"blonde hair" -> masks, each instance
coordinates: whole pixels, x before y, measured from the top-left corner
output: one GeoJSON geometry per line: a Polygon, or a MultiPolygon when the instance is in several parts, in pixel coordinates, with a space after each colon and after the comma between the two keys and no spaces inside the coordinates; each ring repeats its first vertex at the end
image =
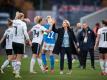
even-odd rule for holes
{"type": "Polygon", "coordinates": [[[34,22],[37,23],[41,23],[42,19],[42,17],[41,16],[37,16],[34,18],[34,22]]]}
{"type": "Polygon", "coordinates": [[[50,16],[45,17],[48,19],[53,18],[50,16]]]}
{"type": "Polygon", "coordinates": [[[48,23],[52,23],[52,17],[51,16],[47,16],[46,19],[48,22],[48,23]]]}
{"type": "Polygon", "coordinates": [[[24,14],[19,12],[16,12],[15,20],[16,19],[20,19],[24,18],[24,14]]]}
{"type": "Polygon", "coordinates": [[[69,28],[70,26],[70,22],[67,20],[62,21],[65,22],[68,24],[69,28]]]}

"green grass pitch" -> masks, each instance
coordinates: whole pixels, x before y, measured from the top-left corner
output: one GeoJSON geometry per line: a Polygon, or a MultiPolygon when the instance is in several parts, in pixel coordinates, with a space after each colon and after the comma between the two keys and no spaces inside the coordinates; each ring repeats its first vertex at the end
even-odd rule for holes
{"type": "MultiPolygon", "coordinates": [[[[42,73],[37,63],[37,62],[36,60],[35,71],[37,71],[37,74],[30,74],[29,71],[30,58],[25,58],[27,59],[23,59],[22,62],[21,69],[21,73],[22,79],[15,79],[13,74],[12,73],[12,68],[10,67],[11,68],[7,68],[6,67],[5,72],[4,74],[0,74],[0,80],[107,80],[107,76],[102,76],[100,75],[100,71],[99,62],[97,61],[95,62],[96,68],[96,70],[92,70],[90,67],[90,61],[87,62],[87,68],[88,69],[84,70],[77,68],[78,64],[77,60],[74,64],[73,62],[73,71],[71,75],[68,75],[66,74],[67,70],[67,61],[65,61],[64,72],[64,74],[62,75],[59,74],[59,62],[55,62],[55,73],[53,74],[50,73],[50,69],[47,73],[42,73]]],[[[0,55],[0,67],[5,59],[5,57],[0,55]]],[[[48,63],[49,65],[49,60],[48,63]]]]}

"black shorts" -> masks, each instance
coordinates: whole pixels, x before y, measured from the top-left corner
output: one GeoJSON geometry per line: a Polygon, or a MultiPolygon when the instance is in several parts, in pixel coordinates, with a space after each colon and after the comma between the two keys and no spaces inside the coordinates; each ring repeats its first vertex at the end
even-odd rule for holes
{"type": "Polygon", "coordinates": [[[38,54],[39,55],[40,48],[40,44],[36,43],[32,43],[32,50],[33,54],[38,54]]]}
{"type": "Polygon", "coordinates": [[[12,49],[6,49],[6,54],[8,55],[12,55],[12,49]]]}
{"type": "Polygon", "coordinates": [[[103,54],[107,53],[107,48],[105,48],[99,47],[99,53],[103,54]]]}
{"type": "Polygon", "coordinates": [[[24,44],[18,43],[13,42],[12,45],[14,53],[15,54],[24,54],[24,44]]]}

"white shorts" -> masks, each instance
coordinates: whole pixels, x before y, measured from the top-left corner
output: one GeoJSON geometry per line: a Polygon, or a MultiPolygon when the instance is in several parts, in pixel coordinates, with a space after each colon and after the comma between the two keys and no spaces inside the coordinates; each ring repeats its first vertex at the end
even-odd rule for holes
{"type": "Polygon", "coordinates": [[[43,45],[42,49],[45,50],[53,50],[55,44],[51,44],[44,42],[43,45]]]}

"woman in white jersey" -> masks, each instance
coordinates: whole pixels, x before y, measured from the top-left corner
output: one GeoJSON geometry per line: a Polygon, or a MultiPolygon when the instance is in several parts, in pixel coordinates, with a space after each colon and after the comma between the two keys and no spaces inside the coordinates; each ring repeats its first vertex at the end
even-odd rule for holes
{"type": "Polygon", "coordinates": [[[1,73],[4,73],[3,69],[4,71],[4,67],[5,69],[9,63],[9,62],[13,60],[12,50],[13,48],[12,47],[13,33],[12,21],[10,20],[8,20],[8,28],[5,32],[1,40],[0,41],[0,45],[6,38],[6,43],[5,48],[7,56],[7,60],[5,60],[1,67],[1,73]]]}
{"type": "Polygon", "coordinates": [[[43,27],[45,26],[40,25],[42,24],[42,17],[38,16],[37,15],[34,19],[34,21],[36,24],[36,25],[32,27],[33,28],[29,31],[29,35],[32,31],[33,35],[32,44],[32,52],[33,52],[30,64],[30,73],[36,74],[34,73],[36,73],[33,68],[34,68],[35,62],[36,57],[38,62],[38,63],[40,67],[43,72],[45,71],[43,66],[42,61],[39,55],[39,52],[40,48],[43,38],[43,33],[44,31],[47,32],[51,31],[49,30],[45,30],[47,29],[43,27]]]}
{"type": "Polygon", "coordinates": [[[106,75],[107,77],[107,21],[102,21],[102,22],[104,26],[98,30],[96,41],[95,48],[96,50],[97,45],[99,47],[100,59],[100,63],[101,71],[102,69],[101,75],[106,75]]]}
{"type": "Polygon", "coordinates": [[[24,14],[22,13],[17,13],[15,19],[14,21],[13,19],[13,25],[14,29],[13,34],[13,43],[12,44],[14,53],[16,54],[16,63],[14,67],[15,69],[15,78],[21,78],[20,74],[21,62],[22,57],[24,53],[24,49],[25,39],[29,42],[30,45],[30,41],[27,31],[27,26],[25,22],[21,20],[25,19],[24,18],[24,14]]]}

